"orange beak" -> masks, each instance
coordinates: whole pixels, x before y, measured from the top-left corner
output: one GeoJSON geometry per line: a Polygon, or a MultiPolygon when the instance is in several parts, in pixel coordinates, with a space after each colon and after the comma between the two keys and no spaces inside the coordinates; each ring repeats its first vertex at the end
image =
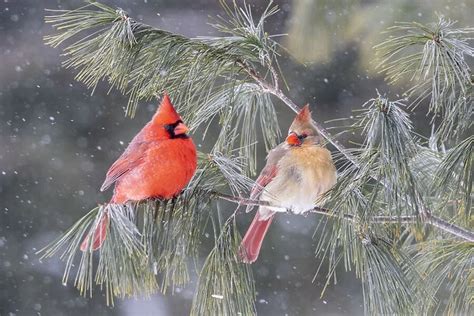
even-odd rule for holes
{"type": "Polygon", "coordinates": [[[176,135],[180,135],[188,133],[189,130],[187,126],[183,123],[179,123],[174,129],[174,134],[176,135]]]}
{"type": "Polygon", "coordinates": [[[296,133],[290,133],[286,139],[286,142],[290,145],[301,145],[301,141],[298,137],[296,133]]]}

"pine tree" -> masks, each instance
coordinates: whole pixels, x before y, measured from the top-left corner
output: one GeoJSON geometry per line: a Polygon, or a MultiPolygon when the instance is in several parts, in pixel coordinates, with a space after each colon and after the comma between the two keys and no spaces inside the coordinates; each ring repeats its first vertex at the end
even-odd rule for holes
{"type": "MultiPolygon", "coordinates": [[[[41,251],[43,259],[60,253],[66,264],[63,282],[69,281],[82,237],[97,225],[106,208],[112,207],[107,239],[97,254],[99,263],[94,267],[93,251],[82,252],[73,282],[82,295],[91,295],[96,284],[105,289],[108,303],[113,304],[114,297],[145,296],[160,291],[164,293],[188,282],[190,260],[196,263],[198,248],[207,224],[213,227],[215,244],[199,271],[200,277],[191,311],[191,315],[255,315],[255,289],[251,266],[241,263],[237,255],[240,238],[235,219],[241,207],[265,203],[246,198],[253,183],[250,177],[256,174],[256,144],[260,132],[267,150],[276,145],[280,132],[274,103],[277,99],[296,113],[300,108],[285,94],[278,59],[286,51],[264,29],[264,22],[278,11],[271,3],[257,20],[249,6],[221,1],[226,16],[216,18],[212,24],[223,36],[192,39],[135,21],[125,11],[94,2],[75,10],[52,10],[46,21],[54,26],[58,32],[45,38],[47,44],[55,47],[66,42],[64,66],[77,70],[76,79],[92,89],[102,80],[129,97],[126,115],[133,117],[140,101],[156,99],[166,89],[193,130],[205,134],[210,124],[219,124],[221,130],[209,152],[200,152],[198,171],[185,192],[173,201],[152,200],[123,205],[98,206],[82,218],[61,237],[41,251]],[[220,199],[235,202],[236,210],[225,220],[215,202],[220,199]]],[[[346,270],[355,272],[362,284],[365,313],[370,314],[425,314],[442,307],[449,314],[472,313],[474,238],[472,227],[473,136],[468,134],[472,124],[473,102],[473,82],[466,56],[474,57],[474,49],[468,44],[474,29],[456,27],[454,23],[440,16],[434,24],[401,23],[389,28],[387,40],[375,47],[379,58],[378,67],[390,83],[406,81],[412,86],[400,100],[391,100],[382,92],[361,106],[348,130],[362,133],[364,142],[352,148],[346,148],[318,122],[314,122],[320,133],[333,148],[339,167],[338,184],[323,198],[324,206],[310,210],[325,216],[317,227],[318,241],[315,264],[328,265],[327,284],[336,280],[336,267],[343,264],[346,270]],[[428,102],[432,134],[424,136],[416,134],[409,115],[422,102],[428,102]],[[444,286],[450,293],[447,303],[440,303],[438,295],[444,286]]]]}

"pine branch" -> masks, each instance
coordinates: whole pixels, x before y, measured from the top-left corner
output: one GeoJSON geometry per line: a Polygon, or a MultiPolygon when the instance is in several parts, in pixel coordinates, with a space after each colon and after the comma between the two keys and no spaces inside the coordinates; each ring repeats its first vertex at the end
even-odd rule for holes
{"type": "Polygon", "coordinates": [[[122,298],[131,296],[142,295],[147,296],[157,291],[158,287],[152,272],[148,267],[146,252],[140,241],[140,233],[135,224],[136,217],[131,205],[109,205],[96,207],[68,230],[65,234],[49,245],[38,252],[42,254],[41,259],[48,258],[63,250],[60,258],[66,262],[63,278],[63,284],[67,284],[75,264],[74,260],[77,251],[86,233],[90,234],[88,250],[81,252],[81,258],[76,273],[74,284],[81,294],[92,296],[93,282],[105,288],[106,292],[107,304],[114,305],[114,296],[122,298]],[[107,229],[107,237],[99,252],[100,258],[96,270],[93,269],[94,265],[92,246],[93,233],[96,229],[106,212],[110,219],[107,229]]]}
{"type": "MultiPolygon", "coordinates": [[[[426,219],[426,223],[434,226],[450,234],[470,242],[474,242],[474,233],[461,227],[434,216],[431,215],[426,219]]],[[[285,209],[284,207],[271,203],[267,201],[255,200],[234,196],[218,192],[211,192],[212,196],[241,205],[262,206],[270,206],[285,209]]],[[[369,221],[369,223],[380,224],[413,224],[419,222],[419,217],[414,215],[404,216],[389,216],[381,215],[379,216],[372,216],[369,221]]],[[[355,223],[359,222],[357,216],[348,213],[340,215],[325,208],[316,206],[306,212],[329,216],[327,217],[340,218],[355,223]]],[[[294,214],[292,211],[287,209],[287,212],[294,214]]]]}
{"type": "Polygon", "coordinates": [[[423,285],[422,280],[411,259],[405,254],[398,249],[389,241],[369,235],[363,239],[355,238],[352,247],[354,253],[360,252],[358,256],[354,256],[354,262],[356,273],[362,280],[364,301],[367,302],[364,308],[366,314],[391,315],[396,315],[400,314],[411,315],[423,314],[421,307],[416,303],[422,300],[431,300],[431,295],[423,285]]]}
{"type": "MultiPolygon", "coordinates": [[[[95,281],[106,286],[108,296],[134,295],[143,290],[148,293],[158,288],[153,274],[162,274],[162,290],[187,281],[186,256],[193,257],[200,231],[201,212],[185,212],[186,207],[200,201],[208,202],[214,197],[245,205],[269,205],[268,202],[248,200],[241,196],[254,184],[245,174],[247,165],[255,172],[256,155],[255,112],[259,109],[266,148],[273,147],[279,132],[275,112],[269,94],[273,95],[296,113],[301,109],[280,89],[276,45],[263,29],[265,19],[277,11],[270,4],[258,22],[254,22],[250,7],[229,6],[223,1],[223,7],[229,16],[212,25],[229,36],[224,37],[191,39],[134,21],[125,12],[94,3],[97,11],[84,8],[72,11],[61,11],[46,19],[57,27],[59,34],[45,39],[55,46],[85,30],[92,32],[66,47],[66,65],[80,69],[77,79],[94,88],[101,79],[108,79],[111,86],[130,96],[127,112],[133,116],[138,100],[150,100],[164,89],[168,90],[194,129],[204,125],[206,130],[215,118],[223,128],[209,156],[201,156],[199,169],[189,187],[189,193],[204,192],[193,199],[183,201],[180,208],[174,209],[174,203],[164,205],[162,210],[155,205],[143,210],[143,218],[137,219],[127,212],[112,220],[111,239],[103,248],[95,281]],[[118,266],[124,262],[127,276],[120,279],[118,266]],[[230,188],[233,196],[216,192],[223,187],[230,188]],[[139,261],[145,252],[146,262],[139,261]]],[[[318,255],[329,253],[330,269],[327,282],[334,276],[337,264],[343,260],[347,270],[352,265],[362,280],[367,312],[390,313],[413,313],[418,310],[415,303],[423,297],[424,291],[417,293],[408,281],[410,276],[417,281],[419,276],[402,250],[402,238],[393,234],[393,225],[423,222],[469,242],[474,242],[474,233],[433,215],[425,200],[431,188],[425,184],[418,186],[419,173],[414,172],[412,160],[423,155],[411,132],[411,123],[396,102],[389,102],[380,96],[371,100],[362,125],[366,127],[366,141],[357,155],[347,149],[318,122],[314,122],[320,134],[345,157],[346,163],[336,188],[324,199],[328,208],[316,207],[310,211],[333,219],[332,231],[324,229],[317,250],[318,255]],[[392,294],[394,298],[385,303],[384,298],[392,294]]],[[[249,267],[241,264],[236,256],[239,240],[235,227],[235,212],[216,236],[216,245],[205,262],[193,306],[193,313],[251,314],[255,311],[253,281],[249,267]]],[[[432,95],[438,101],[447,96],[453,100],[460,90],[467,98],[456,104],[456,110],[444,112],[452,120],[442,128],[447,131],[453,123],[470,116],[458,116],[464,110],[469,110],[471,99],[462,83],[467,83],[463,55],[469,47],[461,40],[450,41],[449,33],[440,32],[438,38],[432,34],[431,41],[452,45],[438,47],[445,59],[458,64],[444,74],[451,85],[439,90],[439,71],[435,73],[432,95]]],[[[74,252],[88,227],[94,228],[101,213],[100,208],[87,215],[46,253],[50,255],[66,245],[67,276],[70,272],[74,252]]],[[[78,273],[79,287],[84,294],[92,288],[92,255],[85,253],[78,273]]],[[[422,64],[419,75],[440,66],[432,67],[430,58],[424,60],[412,55],[412,59],[422,64]]],[[[405,67],[412,67],[407,56],[401,64],[405,67]]],[[[458,160],[466,158],[460,149],[457,153],[458,160]]],[[[464,177],[471,166],[464,163],[464,177]]]]}
{"type": "MultiPolygon", "coordinates": [[[[73,11],[53,11],[56,15],[48,16],[44,19],[60,31],[59,34],[45,37],[46,43],[55,47],[67,40],[74,38],[88,31],[93,33],[83,37],[65,48],[65,55],[68,59],[64,62],[64,66],[80,69],[75,79],[83,82],[90,88],[95,88],[101,79],[108,79],[110,85],[119,89],[122,93],[130,96],[126,114],[133,116],[139,99],[150,100],[163,90],[168,89],[172,92],[179,89],[181,93],[173,98],[177,104],[184,103],[176,101],[186,100],[198,102],[205,98],[215,80],[222,75],[233,71],[233,64],[240,49],[241,42],[214,41],[207,43],[190,39],[134,21],[122,10],[115,10],[102,4],[93,2],[87,6],[73,11]],[[202,73],[210,74],[208,80],[202,80],[202,73]],[[87,7],[95,7],[100,10],[86,10],[87,7]],[[184,92],[192,92],[201,91],[198,95],[184,92]]],[[[252,56],[245,55],[251,60],[252,56]]]]}
{"type": "MultiPolygon", "coordinates": [[[[469,241],[474,241],[474,232],[462,228],[433,215],[431,210],[422,204],[420,205],[423,216],[422,221],[427,224],[433,225],[443,231],[469,241]]],[[[280,90],[275,88],[275,86],[269,83],[253,69],[244,63],[239,61],[238,64],[243,69],[261,86],[263,90],[275,96],[297,114],[301,109],[288,97],[280,90]]],[[[313,120],[313,122],[321,136],[322,136],[331,144],[349,161],[357,168],[360,168],[360,164],[357,158],[337,140],[319,123],[313,120]]],[[[374,180],[379,181],[379,180],[374,178],[374,180]]]]}

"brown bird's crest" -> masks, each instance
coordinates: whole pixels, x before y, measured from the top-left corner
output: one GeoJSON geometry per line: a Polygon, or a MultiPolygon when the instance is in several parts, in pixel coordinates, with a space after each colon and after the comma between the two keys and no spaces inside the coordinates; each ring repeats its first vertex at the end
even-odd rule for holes
{"type": "Polygon", "coordinates": [[[309,108],[309,104],[306,104],[300,111],[295,118],[295,121],[302,122],[307,122],[311,120],[311,113],[309,108]]]}
{"type": "Polygon", "coordinates": [[[309,104],[306,104],[300,111],[296,116],[291,125],[289,129],[289,133],[295,133],[298,135],[306,134],[308,136],[316,136],[318,135],[316,127],[312,123],[311,113],[309,108],[309,104]]]}

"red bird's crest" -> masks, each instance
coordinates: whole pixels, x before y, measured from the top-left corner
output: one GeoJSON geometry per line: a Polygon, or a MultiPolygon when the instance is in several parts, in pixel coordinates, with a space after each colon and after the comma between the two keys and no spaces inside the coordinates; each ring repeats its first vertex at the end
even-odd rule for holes
{"type": "Polygon", "coordinates": [[[173,106],[169,97],[168,94],[165,93],[162,101],[155,114],[152,119],[155,124],[162,124],[162,125],[174,123],[182,119],[181,118],[179,114],[178,114],[173,106]]]}

